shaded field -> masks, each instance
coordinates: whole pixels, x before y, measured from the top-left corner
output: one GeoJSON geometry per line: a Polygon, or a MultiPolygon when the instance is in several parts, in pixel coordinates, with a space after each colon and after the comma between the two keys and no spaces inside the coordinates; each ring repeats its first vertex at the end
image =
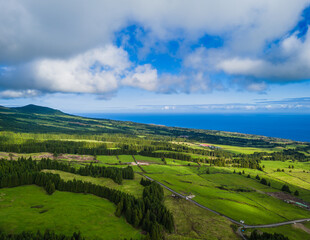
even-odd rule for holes
{"type": "Polygon", "coordinates": [[[141,239],[141,233],[126,222],[124,218],[117,218],[114,214],[116,207],[110,201],[91,195],[56,191],[53,195],[47,195],[43,189],[39,187],[31,185],[12,188],[0,189],[0,230],[9,233],[20,233],[23,231],[33,231],[49,229],[62,234],[70,235],[74,232],[80,231],[82,235],[90,239],[121,239],[131,237],[141,239]]]}

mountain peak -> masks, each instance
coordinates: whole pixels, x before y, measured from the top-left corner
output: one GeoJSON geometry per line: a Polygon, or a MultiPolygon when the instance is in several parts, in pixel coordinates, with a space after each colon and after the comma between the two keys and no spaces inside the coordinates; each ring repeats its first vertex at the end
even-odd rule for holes
{"type": "Polygon", "coordinates": [[[59,110],[57,110],[52,108],[41,106],[36,105],[32,104],[27,105],[22,107],[18,107],[12,108],[20,112],[25,113],[29,113],[46,114],[62,114],[64,113],[59,110]]]}

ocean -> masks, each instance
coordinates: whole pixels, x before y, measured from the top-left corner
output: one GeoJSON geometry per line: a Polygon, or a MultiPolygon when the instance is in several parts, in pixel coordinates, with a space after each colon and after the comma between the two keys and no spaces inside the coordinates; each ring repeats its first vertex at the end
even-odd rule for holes
{"type": "Polygon", "coordinates": [[[310,114],[262,114],[183,114],[179,113],[171,114],[159,114],[151,113],[153,114],[130,113],[104,113],[100,114],[96,113],[88,113],[86,114],[78,114],[81,116],[94,118],[98,118],[137,122],[138,123],[156,124],[175,127],[179,127],[200,129],[219,130],[259,135],[289,139],[299,141],[305,141],[310,142],[310,114]]]}

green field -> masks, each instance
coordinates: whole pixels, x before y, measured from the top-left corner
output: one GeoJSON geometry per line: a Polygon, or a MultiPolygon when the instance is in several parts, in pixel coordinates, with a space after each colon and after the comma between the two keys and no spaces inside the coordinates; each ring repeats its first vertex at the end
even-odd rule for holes
{"type": "Polygon", "coordinates": [[[147,156],[135,155],[135,159],[138,161],[150,163],[160,164],[164,164],[162,160],[159,158],[149,157],[147,156]]]}
{"type": "Polygon", "coordinates": [[[119,160],[122,162],[134,162],[134,160],[132,156],[130,155],[118,155],[119,160]]]}
{"type": "Polygon", "coordinates": [[[111,188],[118,189],[118,190],[126,192],[136,196],[137,197],[141,197],[142,195],[143,190],[143,186],[139,183],[142,177],[138,174],[135,175],[135,179],[133,180],[126,180],[124,179],[122,184],[120,185],[116,183],[111,179],[107,178],[95,178],[87,176],[82,176],[75,174],[65,172],[57,170],[42,170],[45,172],[50,172],[55,174],[59,174],[62,179],[66,180],[66,181],[75,179],[77,180],[81,180],[87,182],[91,182],[98,185],[105,186],[111,188]]]}
{"type": "Polygon", "coordinates": [[[220,216],[194,205],[183,199],[175,199],[171,197],[171,193],[167,192],[166,191],[165,204],[173,213],[175,221],[176,231],[174,234],[168,235],[169,240],[177,239],[181,240],[190,239],[202,239],[215,240],[219,239],[226,240],[232,240],[240,238],[236,235],[231,227],[231,223],[226,219],[220,216]]]}
{"type": "Polygon", "coordinates": [[[13,188],[0,189],[0,230],[9,233],[20,233],[23,231],[33,231],[49,229],[62,234],[70,235],[74,232],[80,231],[82,235],[90,239],[118,239],[131,237],[136,238],[140,238],[140,233],[126,222],[124,218],[118,218],[113,215],[116,208],[113,203],[101,198],[91,195],[80,194],[56,191],[53,195],[47,195],[43,189],[36,186],[22,186],[13,188]]]}
{"type": "MultiPolygon", "coordinates": [[[[30,162],[17,174],[10,168],[1,168],[0,180],[1,186],[16,186],[29,180],[24,171],[28,174],[28,170],[37,171],[35,177],[47,175],[38,172],[44,168],[65,170],[43,170],[41,171],[57,174],[66,181],[76,179],[116,189],[142,199],[144,187],[140,183],[142,173],[185,195],[194,195],[193,199],[203,205],[239,221],[244,220],[246,224],[265,224],[310,217],[310,211],[284,201],[293,197],[297,201],[310,201],[310,144],[275,138],[219,131],[178,128],[109,120],[92,119],[69,115],[53,109],[30,105],[20,108],[10,108],[0,107],[0,158],[16,160],[21,156],[30,157],[38,161],[42,158],[49,158],[59,161],[51,163],[47,161],[37,169],[31,168],[39,163],[30,162]],[[128,177],[128,172],[118,170],[136,161],[141,162],[139,166],[131,165],[136,177],[132,180],[120,180],[128,177]],[[220,148],[216,149],[200,146],[203,142],[220,148]],[[289,187],[291,194],[282,192],[283,184],[289,187]],[[268,184],[264,185],[254,177],[265,178],[268,184]],[[72,174],[72,172],[80,173],[87,176],[72,174]],[[60,164],[68,164],[74,169],[60,164]],[[160,157],[165,155],[165,162],[160,157]],[[93,167],[86,168],[91,163],[93,167]],[[106,178],[90,176],[105,176],[106,178]]],[[[80,231],[88,239],[106,239],[141,238],[142,222],[134,223],[135,229],[122,218],[116,218],[114,214],[116,206],[110,202],[92,195],[56,191],[51,197],[41,188],[34,186],[24,186],[0,190],[0,231],[12,233],[50,229],[70,236],[74,231],[80,231]]],[[[164,232],[165,239],[238,239],[230,222],[225,218],[198,207],[186,200],[175,198],[165,189],[164,204],[173,214],[175,221],[175,229],[173,233],[164,232]]],[[[293,239],[308,239],[310,235],[299,225],[269,229],[265,231],[282,233],[293,239]]],[[[142,206],[139,211],[126,214],[129,223],[137,219],[149,220],[141,216],[142,206]]],[[[46,182],[42,185],[46,188],[52,183],[46,182]]],[[[151,215],[153,224],[158,221],[151,215]]],[[[171,217],[165,211],[169,223],[171,217]]],[[[42,180],[35,179],[36,184],[42,180]]],[[[19,167],[10,162],[11,166],[19,167]]],[[[126,203],[124,208],[131,206],[126,203]]]]}
{"type": "MultiPolygon", "coordinates": [[[[196,238],[200,239],[212,235],[212,239],[218,239],[218,237],[222,239],[238,239],[230,226],[231,224],[229,221],[222,217],[214,214],[206,210],[204,210],[182,199],[175,199],[171,197],[171,193],[169,191],[165,191],[165,205],[173,212],[176,223],[176,232],[173,234],[168,234],[166,239],[189,239],[196,238]],[[225,228],[224,232],[219,230],[225,228]],[[212,223],[212,228],[208,227],[212,223]]],[[[118,185],[109,179],[103,178],[96,178],[84,176],[53,170],[45,170],[43,171],[58,174],[65,180],[73,180],[73,179],[86,181],[116,189],[132,194],[138,197],[142,196],[143,187],[139,184],[141,176],[137,173],[134,180],[122,180],[124,181],[122,185],[118,185]]]]}
{"type": "Polygon", "coordinates": [[[119,162],[117,158],[116,157],[116,156],[103,155],[99,155],[98,157],[97,155],[97,159],[100,163],[107,164],[119,164],[119,162]]]}
{"type": "MultiPolygon", "coordinates": [[[[219,147],[223,150],[235,153],[252,154],[255,152],[270,152],[279,151],[282,149],[280,148],[263,148],[247,147],[233,146],[229,145],[213,144],[208,144],[214,146],[219,147]]],[[[207,144],[209,143],[204,143],[207,144]]]]}
{"type": "MultiPolygon", "coordinates": [[[[276,233],[280,233],[287,237],[291,240],[304,240],[309,239],[309,233],[302,229],[306,226],[306,224],[302,224],[300,223],[298,224],[286,225],[278,227],[272,228],[267,228],[257,229],[258,232],[276,233]]],[[[250,235],[251,232],[255,230],[253,229],[249,229],[245,231],[246,236],[247,235],[250,235]]],[[[310,231],[310,229],[305,229],[308,231],[310,231]]]]}
{"type": "Polygon", "coordinates": [[[142,166],[147,171],[147,175],[158,181],[162,182],[174,190],[186,195],[195,194],[194,200],[206,206],[230,217],[238,221],[243,219],[246,224],[262,224],[286,221],[290,219],[294,219],[310,217],[310,213],[306,211],[263,193],[277,190],[261,184],[253,178],[249,179],[242,175],[227,173],[219,173],[199,175],[195,173],[199,170],[195,167],[178,166],[178,167],[154,165],[142,166]],[[247,190],[242,192],[238,189],[247,190]]]}

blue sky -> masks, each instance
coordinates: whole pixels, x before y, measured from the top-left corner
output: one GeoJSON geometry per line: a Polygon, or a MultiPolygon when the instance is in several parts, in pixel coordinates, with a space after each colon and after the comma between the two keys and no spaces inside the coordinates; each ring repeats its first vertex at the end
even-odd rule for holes
{"type": "Polygon", "coordinates": [[[87,4],[83,1],[45,1],[40,3],[31,0],[17,1],[0,2],[0,105],[9,106],[18,106],[32,103],[56,108],[70,113],[129,112],[295,112],[310,113],[310,34],[308,27],[310,20],[310,1],[298,0],[256,1],[252,0],[214,1],[193,0],[167,1],[159,0],[155,2],[138,0],[96,1],[87,4]]]}

